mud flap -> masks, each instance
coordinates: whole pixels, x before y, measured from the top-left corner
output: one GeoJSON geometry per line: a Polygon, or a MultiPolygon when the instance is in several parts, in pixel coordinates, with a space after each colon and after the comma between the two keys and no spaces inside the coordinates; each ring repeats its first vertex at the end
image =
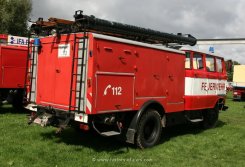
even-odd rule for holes
{"type": "Polygon", "coordinates": [[[227,106],[223,106],[222,109],[222,111],[226,111],[229,107],[227,106]]]}

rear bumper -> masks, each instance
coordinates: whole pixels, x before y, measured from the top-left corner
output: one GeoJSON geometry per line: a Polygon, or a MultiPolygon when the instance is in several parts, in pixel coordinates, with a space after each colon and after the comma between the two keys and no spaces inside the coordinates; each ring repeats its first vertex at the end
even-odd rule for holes
{"type": "Polygon", "coordinates": [[[68,125],[70,122],[74,122],[74,121],[82,123],[88,123],[88,115],[84,113],[70,112],[64,110],[56,109],[50,107],[46,107],[33,104],[28,104],[25,108],[33,112],[33,113],[30,117],[28,124],[35,123],[39,124],[42,126],[52,126],[59,127],[64,125],[68,125]]]}
{"type": "Polygon", "coordinates": [[[26,105],[28,106],[23,107],[28,110],[33,112],[37,112],[37,105],[35,104],[29,103],[31,104],[26,105]]]}

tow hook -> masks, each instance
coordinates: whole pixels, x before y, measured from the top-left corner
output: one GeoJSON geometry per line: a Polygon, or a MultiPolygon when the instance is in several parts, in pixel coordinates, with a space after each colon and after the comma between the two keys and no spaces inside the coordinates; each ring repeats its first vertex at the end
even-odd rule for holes
{"type": "Polygon", "coordinates": [[[30,117],[28,123],[29,125],[33,123],[33,122],[39,124],[43,127],[50,125],[52,121],[52,114],[47,113],[45,109],[38,109],[37,112],[33,112],[33,113],[30,117]]]}
{"type": "MultiPolygon", "coordinates": [[[[34,121],[34,120],[44,113],[42,110],[37,110],[37,112],[32,112],[31,116],[29,118],[28,125],[31,125],[34,121]]],[[[37,108],[37,106],[36,106],[32,108],[37,108]]]]}
{"type": "Polygon", "coordinates": [[[37,114],[32,114],[29,118],[28,125],[31,125],[38,116],[37,114]]]}

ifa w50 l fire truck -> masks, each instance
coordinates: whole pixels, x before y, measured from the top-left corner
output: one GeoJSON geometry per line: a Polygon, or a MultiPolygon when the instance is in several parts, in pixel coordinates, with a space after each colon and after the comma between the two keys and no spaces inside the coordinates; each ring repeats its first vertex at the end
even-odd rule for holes
{"type": "Polygon", "coordinates": [[[163,127],[188,121],[193,122],[199,122],[206,128],[213,127],[218,119],[219,110],[225,108],[226,82],[227,77],[223,58],[212,55],[190,50],[181,51],[167,46],[177,47],[172,43],[195,45],[196,39],[190,35],[186,36],[169,34],[138,27],[103,20],[90,16],[83,15],[81,11],[77,11],[75,15],[75,22],[52,18],[47,22],[40,19],[31,27],[35,32],[46,36],[32,42],[32,54],[30,58],[31,67],[28,73],[31,77],[31,83],[27,83],[29,105],[25,108],[34,111],[28,123],[37,122],[44,126],[49,125],[56,126],[62,129],[68,125],[77,125],[84,130],[93,129],[101,135],[106,136],[118,136],[130,143],[136,144],[141,148],[151,147],[159,141],[163,127]]]}
{"type": "Polygon", "coordinates": [[[10,36],[11,35],[0,34],[0,99],[0,103],[7,100],[8,102],[12,103],[14,107],[21,107],[22,105],[24,91],[25,79],[26,70],[27,56],[28,52],[27,49],[27,45],[25,45],[25,42],[22,37],[10,36]],[[8,41],[9,38],[12,41],[8,41]],[[18,39],[20,39],[18,41],[14,41],[18,39]]]}

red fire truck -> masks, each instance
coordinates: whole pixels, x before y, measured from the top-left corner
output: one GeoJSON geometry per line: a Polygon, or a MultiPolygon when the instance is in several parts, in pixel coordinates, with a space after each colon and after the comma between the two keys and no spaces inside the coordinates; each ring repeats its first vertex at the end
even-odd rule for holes
{"type": "Polygon", "coordinates": [[[24,42],[23,41],[24,38],[2,34],[0,34],[0,88],[0,99],[1,99],[0,103],[7,100],[8,102],[12,103],[14,107],[19,107],[22,105],[24,89],[25,79],[27,56],[28,51],[27,50],[27,45],[22,46],[20,42],[24,42]],[[10,41],[7,40],[9,39],[10,41]]]}
{"type": "Polygon", "coordinates": [[[195,45],[196,39],[191,36],[174,35],[99,19],[92,16],[83,15],[81,11],[77,11],[75,15],[76,21],[72,23],[53,18],[46,22],[41,19],[31,27],[37,32],[48,35],[34,41],[32,47],[33,53],[30,59],[31,68],[28,73],[32,82],[27,84],[29,105],[25,107],[33,111],[29,123],[36,122],[44,126],[48,125],[57,126],[60,130],[69,125],[78,125],[80,129],[87,130],[91,128],[103,136],[118,136],[130,143],[134,143],[141,148],[153,147],[160,139],[162,128],[168,126],[185,122],[200,122],[204,128],[214,127],[218,119],[219,110],[225,109],[226,83],[227,78],[225,68],[224,59],[209,53],[202,53],[198,51],[172,49],[178,47],[172,43],[195,45]]]}

